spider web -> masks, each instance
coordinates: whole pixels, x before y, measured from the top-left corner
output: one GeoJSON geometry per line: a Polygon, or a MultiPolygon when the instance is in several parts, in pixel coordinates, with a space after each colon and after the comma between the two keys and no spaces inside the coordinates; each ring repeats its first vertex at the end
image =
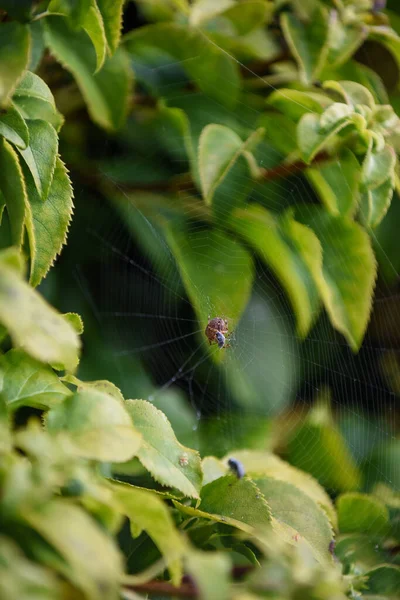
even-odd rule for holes
{"type": "MultiPolygon", "coordinates": [[[[296,334],[293,311],[282,288],[262,260],[257,259],[251,295],[240,321],[230,339],[230,348],[219,350],[215,345],[210,354],[203,323],[199,321],[186,290],[176,261],[159,223],[164,207],[144,202],[142,193],[126,193],[119,177],[122,162],[112,157],[112,142],[104,144],[103,175],[112,189],[127,201],[122,208],[110,210],[96,200],[86,211],[86,228],[95,257],[89,269],[75,257],[74,275],[85,305],[83,311],[95,332],[100,348],[108,348],[105,360],[113,363],[114,380],[128,398],[146,398],[162,408],[176,425],[179,439],[193,447],[201,445],[198,429],[208,431],[207,450],[219,454],[247,444],[250,436],[257,437],[259,446],[270,447],[275,433],[269,429],[272,417],[277,419],[286,436],[305,416],[304,407],[330,389],[333,411],[357,464],[368,462],[371,450],[378,447],[384,455],[387,442],[396,438],[396,393],[400,388],[398,370],[398,335],[391,331],[391,323],[399,323],[400,314],[395,281],[398,274],[377,234],[370,232],[378,256],[391,274],[390,285],[380,278],[374,301],[374,315],[360,352],[354,356],[341,335],[334,332],[325,313],[320,315],[305,341],[296,334]],[[213,361],[212,352],[224,352],[223,361],[213,361]]],[[[279,213],[292,201],[315,202],[315,195],[301,174],[274,181],[265,192],[259,190],[253,199],[279,213]]],[[[243,105],[234,114],[208,97],[201,119],[229,125],[229,118],[237,120],[244,130],[252,130],[254,113],[261,114],[256,108],[243,105]]],[[[142,173],[132,173],[132,179],[146,184],[146,166],[159,164],[159,140],[147,140],[143,145],[135,144],[135,165],[143,165],[142,173]]],[[[178,148],[181,140],[169,135],[168,161],[177,174],[187,169],[187,163],[178,148]]],[[[199,192],[188,184],[180,196],[186,219],[195,218],[199,192]]],[[[200,220],[191,220],[186,240],[201,263],[205,248],[196,244],[198,231],[207,231],[200,220]]],[[[168,106],[187,108],[188,103],[204,102],[204,94],[192,93],[189,101],[186,93],[168,91],[168,106]]],[[[206,289],[197,289],[198,294],[211,317],[219,316],[218,307],[211,304],[206,289]]],[[[84,353],[82,377],[104,378],[104,372],[87,366],[84,353]]],[[[390,464],[381,479],[390,486],[397,466],[390,464]]],[[[232,185],[239,193],[248,183],[247,177],[237,177],[232,185]]],[[[172,210],[167,218],[179,227],[181,216],[172,210]]],[[[159,72],[182,65],[175,64],[152,69],[159,72]]],[[[213,277],[224,277],[216,261],[213,277]]],[[[399,218],[394,206],[385,219],[399,218]]],[[[137,124],[133,118],[127,126],[131,133],[137,124]]],[[[231,198],[226,196],[227,215],[231,198]]],[[[78,203],[87,201],[78,193],[78,203]]],[[[224,258],[221,246],[221,265],[224,258]]]]}

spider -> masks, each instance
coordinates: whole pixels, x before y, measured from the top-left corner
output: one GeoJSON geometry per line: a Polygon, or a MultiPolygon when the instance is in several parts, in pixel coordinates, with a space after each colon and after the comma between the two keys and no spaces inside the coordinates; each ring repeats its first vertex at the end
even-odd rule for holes
{"type": "Polygon", "coordinates": [[[205,330],[205,334],[209,341],[210,346],[215,341],[220,349],[225,348],[230,346],[226,342],[226,338],[228,334],[228,323],[227,319],[221,317],[217,317],[211,318],[209,315],[207,326],[205,330]]]}

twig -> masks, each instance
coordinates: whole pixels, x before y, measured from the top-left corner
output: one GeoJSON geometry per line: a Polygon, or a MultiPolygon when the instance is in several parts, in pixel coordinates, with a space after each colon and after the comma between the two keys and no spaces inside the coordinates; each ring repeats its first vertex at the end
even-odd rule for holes
{"type": "MultiPolygon", "coordinates": [[[[184,598],[199,598],[199,591],[195,583],[191,577],[185,574],[182,584],[177,587],[168,582],[155,580],[140,584],[126,585],[123,587],[137,592],[151,595],[172,596],[184,598]]],[[[231,576],[233,580],[241,580],[246,575],[253,570],[253,566],[247,565],[245,566],[237,566],[232,569],[231,576]]]]}

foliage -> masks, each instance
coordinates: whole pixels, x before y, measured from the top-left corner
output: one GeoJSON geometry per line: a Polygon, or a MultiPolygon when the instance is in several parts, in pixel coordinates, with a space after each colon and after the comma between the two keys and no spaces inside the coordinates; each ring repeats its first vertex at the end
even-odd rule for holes
{"type": "MultiPolygon", "coordinates": [[[[383,485],[384,461],[375,449],[362,467],[358,466],[323,394],[301,423],[285,429],[278,417],[272,425],[278,439],[267,449],[263,430],[260,448],[230,450],[194,449],[179,442],[167,415],[145,399],[128,400],[108,379],[82,382],[76,375],[81,352],[82,321],[77,314],[57,312],[37,290],[65,244],[73,212],[73,188],[59,149],[64,141],[66,163],[84,180],[80,165],[85,150],[84,135],[74,144],[73,114],[86,108],[91,121],[108,132],[116,150],[113,187],[104,174],[111,165],[91,151],[90,184],[124,216],[128,205],[137,206],[163,239],[161,248],[152,248],[155,270],[162,269],[161,255],[167,250],[177,266],[169,281],[178,276],[203,331],[210,311],[230,317],[229,329],[237,327],[255,287],[258,260],[276,277],[292,308],[298,336],[305,340],[324,309],[332,327],[343,336],[353,352],[359,351],[369,322],[378,269],[373,240],[399,190],[398,161],[400,122],[380,75],[358,60],[357,50],[371,42],[388,51],[400,66],[400,36],[373,0],[241,0],[208,1],[162,0],[135,3],[144,24],[122,34],[123,0],[44,0],[40,2],[0,0],[0,327],[0,596],[7,598],[130,598],[142,593],[157,596],[180,594],[210,599],[267,597],[285,599],[396,598],[400,587],[400,499],[397,490],[383,485]],[[156,140],[157,150],[166,162],[166,173],[147,163],[139,174],[152,173],[149,191],[126,164],[129,128],[156,140]],[[277,178],[287,181],[300,170],[313,202],[291,201],[277,208],[267,201],[277,178]],[[239,478],[229,465],[230,458],[241,461],[246,475],[239,478]],[[262,63],[263,76],[255,76],[254,63],[262,63]]],[[[259,380],[239,364],[227,365],[215,344],[205,351],[228,376],[235,397],[262,397],[259,380]]],[[[139,222],[130,222],[139,244],[145,244],[139,222]]],[[[397,441],[384,450],[398,455],[397,441]]]]}

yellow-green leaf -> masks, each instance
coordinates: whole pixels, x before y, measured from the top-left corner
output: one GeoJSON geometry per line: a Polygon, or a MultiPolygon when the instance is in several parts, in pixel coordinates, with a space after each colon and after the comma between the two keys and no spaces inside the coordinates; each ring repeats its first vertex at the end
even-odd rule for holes
{"type": "Polygon", "coordinates": [[[121,507],[121,511],[129,518],[136,537],[143,529],[149,535],[164,556],[174,585],[179,585],[182,578],[182,563],[187,547],[185,540],[176,529],[170,512],[160,497],[150,491],[140,489],[129,485],[113,484],[113,494],[121,507]]]}
{"type": "Polygon", "coordinates": [[[107,600],[117,597],[122,575],[122,558],[116,546],[111,538],[82,508],[62,500],[55,499],[50,502],[46,503],[37,510],[25,510],[23,516],[24,521],[40,534],[63,558],[67,563],[69,567],[64,574],[76,585],[85,592],[86,597],[91,600],[107,600]]]}
{"type": "Polygon", "coordinates": [[[79,359],[80,342],[76,333],[69,323],[23,280],[21,276],[9,265],[7,260],[3,261],[4,251],[0,255],[0,321],[8,330],[15,345],[23,348],[27,353],[43,362],[59,365],[68,370],[72,370],[77,366],[79,359]]]}
{"type": "Polygon", "coordinates": [[[47,409],[62,402],[66,396],[70,395],[70,390],[60,382],[58,377],[53,370],[34,359],[21,350],[14,349],[0,357],[0,390],[10,410],[15,410],[23,406],[29,406],[43,409],[47,409]]]}
{"type": "MultiPolygon", "coordinates": [[[[270,477],[264,476],[254,478],[255,483],[264,496],[270,507],[272,516],[280,523],[288,526],[308,542],[316,559],[322,563],[330,563],[332,559],[328,548],[334,535],[327,515],[313,500],[296,486],[290,483],[270,477]]],[[[296,533],[293,541],[296,542],[296,533]]]]}
{"type": "Polygon", "coordinates": [[[141,434],[133,427],[131,419],[125,406],[117,399],[103,392],[87,388],[68,397],[64,403],[52,409],[47,416],[47,426],[50,432],[63,432],[68,438],[72,448],[76,454],[83,457],[106,462],[124,462],[136,455],[141,444],[141,434]]]}
{"type": "Polygon", "coordinates": [[[336,513],[332,502],[329,496],[322,486],[309,474],[294,467],[271,453],[252,450],[238,450],[224,458],[225,463],[230,457],[240,461],[244,467],[246,474],[253,478],[262,475],[266,475],[275,479],[285,481],[297,487],[305,494],[311,498],[324,509],[330,519],[333,526],[336,527],[337,523],[336,513]]]}
{"type": "Polygon", "coordinates": [[[179,443],[166,416],[149,402],[142,400],[127,400],[126,406],[135,427],[142,435],[142,443],[137,454],[140,461],[156,480],[163,485],[175,488],[189,497],[198,498],[202,482],[201,462],[198,452],[186,447],[179,443]]]}

